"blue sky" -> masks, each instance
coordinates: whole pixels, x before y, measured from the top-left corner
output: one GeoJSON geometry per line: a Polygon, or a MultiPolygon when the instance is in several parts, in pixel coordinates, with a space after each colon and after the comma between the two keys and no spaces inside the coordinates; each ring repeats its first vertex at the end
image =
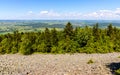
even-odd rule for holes
{"type": "Polygon", "coordinates": [[[120,0],[0,0],[0,19],[33,19],[31,20],[36,19],[82,19],[80,20],[87,19],[94,20],[98,19],[113,20],[120,20],[120,0]]]}

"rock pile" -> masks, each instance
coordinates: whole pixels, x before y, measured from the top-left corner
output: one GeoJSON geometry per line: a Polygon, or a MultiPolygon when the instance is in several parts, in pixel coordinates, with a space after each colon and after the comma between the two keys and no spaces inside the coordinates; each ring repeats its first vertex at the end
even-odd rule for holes
{"type": "Polygon", "coordinates": [[[109,69],[109,68],[106,67],[107,64],[114,62],[120,62],[120,58],[117,57],[120,56],[120,53],[109,53],[107,54],[75,54],[71,55],[67,54],[59,54],[55,55],[49,54],[35,54],[26,56],[18,54],[12,54],[0,55],[0,75],[112,75],[109,69]],[[87,63],[91,58],[94,62],[94,63],[89,64],[87,63]]]}

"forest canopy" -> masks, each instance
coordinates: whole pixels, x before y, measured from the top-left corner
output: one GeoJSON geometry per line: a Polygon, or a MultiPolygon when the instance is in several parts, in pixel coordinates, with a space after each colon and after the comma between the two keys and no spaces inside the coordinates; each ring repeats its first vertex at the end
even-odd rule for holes
{"type": "Polygon", "coordinates": [[[116,52],[120,52],[120,29],[112,26],[112,24],[109,24],[107,28],[99,28],[99,24],[97,22],[92,28],[88,26],[87,26],[83,28],[79,27],[73,28],[72,24],[69,22],[68,22],[65,27],[62,31],[58,31],[54,28],[50,30],[49,28],[45,28],[45,31],[41,32],[42,31],[36,32],[24,32],[14,31],[14,33],[10,33],[2,35],[0,35],[0,54],[8,54],[13,53],[11,54],[20,53],[26,55],[31,54],[36,52],[41,53],[103,53],[116,52]]]}

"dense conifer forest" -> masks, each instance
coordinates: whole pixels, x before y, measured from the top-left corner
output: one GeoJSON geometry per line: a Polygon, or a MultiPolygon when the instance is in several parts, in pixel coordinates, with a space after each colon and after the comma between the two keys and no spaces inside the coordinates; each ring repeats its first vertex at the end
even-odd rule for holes
{"type": "Polygon", "coordinates": [[[79,27],[73,28],[72,24],[69,22],[68,22],[65,27],[64,30],[60,31],[58,31],[54,28],[51,30],[48,29],[50,28],[46,28],[45,31],[35,32],[24,32],[14,31],[14,33],[13,34],[9,33],[8,34],[0,35],[0,53],[3,54],[8,54],[13,53],[11,54],[20,53],[26,55],[36,53],[36,52],[41,53],[103,53],[116,52],[120,52],[120,29],[117,28],[112,26],[112,24],[109,24],[107,28],[99,28],[99,24],[97,23],[92,27],[87,26],[83,28],[79,27]]]}

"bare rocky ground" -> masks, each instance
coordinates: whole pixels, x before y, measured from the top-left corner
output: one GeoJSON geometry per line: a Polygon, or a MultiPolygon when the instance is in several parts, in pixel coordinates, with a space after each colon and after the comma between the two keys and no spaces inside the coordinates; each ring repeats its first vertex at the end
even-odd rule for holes
{"type": "Polygon", "coordinates": [[[35,54],[26,56],[18,54],[10,54],[0,55],[0,75],[112,75],[110,71],[109,67],[105,66],[108,65],[111,63],[116,63],[120,62],[120,58],[117,57],[120,56],[120,53],[109,53],[107,54],[72,54],[74,55],[66,54],[56,54],[58,55],[50,54],[35,54]],[[86,63],[91,59],[95,62],[91,64],[86,63]]]}

